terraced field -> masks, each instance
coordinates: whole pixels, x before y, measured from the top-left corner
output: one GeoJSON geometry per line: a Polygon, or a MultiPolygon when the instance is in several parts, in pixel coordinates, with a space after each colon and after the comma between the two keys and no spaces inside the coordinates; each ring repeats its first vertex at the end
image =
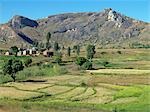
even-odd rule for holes
{"type": "MultiPolygon", "coordinates": [[[[0,112],[17,112],[149,112],[150,106],[150,66],[149,50],[122,50],[122,55],[115,52],[119,51],[110,49],[97,52],[93,61],[94,67],[99,70],[84,71],[76,69],[75,65],[68,63],[62,67],[67,67],[68,73],[64,74],[56,75],[55,74],[42,76],[42,75],[37,76],[34,74],[35,77],[27,77],[26,79],[16,80],[19,82],[11,82],[11,76],[8,81],[4,79],[8,77],[0,75],[1,84],[0,85],[0,112]],[[105,61],[109,62],[108,66],[104,67],[101,62],[105,61]],[[106,52],[106,54],[101,54],[102,52],[106,52]]],[[[32,70],[36,71],[39,67],[31,68],[29,73],[33,73],[32,70]]],[[[48,73],[52,70],[47,67],[48,71],[43,71],[48,73]]],[[[37,62],[38,61],[38,57],[36,58],[32,61],[37,62]]],[[[0,70],[2,66],[2,63],[0,63],[0,70]]],[[[26,71],[30,70],[27,67],[26,71]]],[[[36,73],[41,72],[40,71],[34,72],[36,73]]]]}
{"type": "MultiPolygon", "coordinates": [[[[127,104],[136,104],[141,101],[145,99],[142,98],[147,98],[149,97],[144,94],[149,94],[150,92],[150,85],[146,85],[136,84],[134,81],[130,86],[126,85],[116,84],[105,82],[107,83],[101,82],[101,80],[95,81],[94,85],[88,85],[89,81],[91,81],[94,76],[89,74],[89,75],[82,76],[66,75],[53,77],[49,77],[38,80],[36,79],[35,78],[33,82],[14,82],[2,84],[0,86],[0,101],[3,101],[7,99],[7,101],[12,100],[19,101],[26,103],[33,103],[40,102],[41,104],[46,103],[50,105],[52,104],[63,105],[75,105],[79,106],[84,107],[92,105],[97,105],[95,108],[103,109],[109,112],[110,111],[114,108],[114,106],[118,105],[117,107],[122,110],[128,108],[130,109],[127,104]],[[105,106],[109,106],[108,110],[107,108],[106,110],[105,106]],[[85,85],[82,85],[84,81],[85,85]]],[[[147,110],[150,105],[149,106],[148,102],[144,101],[140,106],[140,104],[136,105],[140,112],[140,107],[142,104],[147,105],[147,110]]],[[[101,76],[97,76],[95,77],[101,78],[101,76]]],[[[144,112],[147,112],[146,107],[144,112]]],[[[95,111],[93,110],[92,112],[96,112],[96,109],[95,111]]],[[[130,75],[134,75],[136,74],[132,74],[130,75]]],[[[120,76],[119,74],[118,77],[120,76]]]]}

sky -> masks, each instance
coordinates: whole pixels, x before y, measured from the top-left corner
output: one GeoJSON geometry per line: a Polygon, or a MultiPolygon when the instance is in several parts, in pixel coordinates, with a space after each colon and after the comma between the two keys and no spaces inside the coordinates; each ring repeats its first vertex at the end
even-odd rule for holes
{"type": "Polygon", "coordinates": [[[31,19],[37,19],[46,17],[50,15],[66,13],[71,12],[75,13],[76,12],[98,12],[102,11],[107,8],[112,8],[112,9],[125,15],[133,18],[147,22],[150,22],[150,0],[0,0],[0,23],[5,23],[9,21],[14,15],[21,15],[27,17],[31,19]]]}

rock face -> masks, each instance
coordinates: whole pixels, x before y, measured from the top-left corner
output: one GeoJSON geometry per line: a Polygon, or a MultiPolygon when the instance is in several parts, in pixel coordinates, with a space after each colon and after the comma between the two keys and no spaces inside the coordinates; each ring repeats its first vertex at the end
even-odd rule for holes
{"type": "Polygon", "coordinates": [[[69,13],[57,15],[49,16],[46,18],[40,19],[35,21],[22,16],[14,16],[7,24],[1,25],[0,26],[0,40],[4,39],[7,44],[9,44],[9,38],[7,37],[17,38],[17,40],[24,43],[28,43],[32,44],[35,39],[39,41],[40,42],[44,42],[47,32],[51,32],[52,36],[51,41],[56,41],[61,44],[65,45],[82,44],[84,45],[89,43],[103,46],[112,45],[123,46],[125,42],[126,43],[129,44],[134,42],[143,43],[148,43],[148,36],[147,36],[150,32],[148,28],[149,24],[149,23],[142,22],[128,17],[116,12],[109,8],[101,12],[97,12],[77,13],[69,13]],[[7,28],[3,27],[7,25],[7,28]]]}
{"type": "Polygon", "coordinates": [[[25,17],[16,15],[16,16],[13,17],[10,22],[11,27],[16,28],[14,29],[19,29],[27,26],[32,27],[37,27],[38,25],[38,23],[36,21],[29,19],[25,17]]]}

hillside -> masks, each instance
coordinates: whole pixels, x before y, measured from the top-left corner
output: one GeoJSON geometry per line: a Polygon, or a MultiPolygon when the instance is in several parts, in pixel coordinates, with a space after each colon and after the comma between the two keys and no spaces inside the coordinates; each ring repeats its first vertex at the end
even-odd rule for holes
{"type": "Polygon", "coordinates": [[[50,16],[46,18],[36,20],[32,20],[22,16],[17,15],[12,18],[8,23],[0,25],[0,48],[6,48],[15,45],[19,46],[23,44],[24,45],[28,45],[33,43],[33,41],[37,40],[40,42],[45,42],[45,37],[47,33],[47,32],[51,32],[52,36],[51,41],[52,42],[56,41],[62,45],[66,46],[76,44],[80,44],[84,45],[90,43],[95,44],[101,47],[129,47],[129,45],[134,44],[150,45],[150,38],[148,37],[150,33],[149,27],[149,23],[142,22],[131,18],[114,11],[110,8],[100,12],[96,12],[74,13],[69,13],[50,16]]]}

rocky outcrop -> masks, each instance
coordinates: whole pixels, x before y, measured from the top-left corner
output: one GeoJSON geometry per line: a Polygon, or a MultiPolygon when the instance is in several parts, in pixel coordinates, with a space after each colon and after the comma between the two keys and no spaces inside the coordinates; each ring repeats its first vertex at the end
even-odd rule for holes
{"type": "Polygon", "coordinates": [[[29,19],[25,17],[16,15],[17,16],[15,16],[11,19],[9,23],[11,27],[16,28],[14,29],[19,29],[27,26],[32,27],[37,27],[38,25],[38,23],[36,21],[29,19]]]}

